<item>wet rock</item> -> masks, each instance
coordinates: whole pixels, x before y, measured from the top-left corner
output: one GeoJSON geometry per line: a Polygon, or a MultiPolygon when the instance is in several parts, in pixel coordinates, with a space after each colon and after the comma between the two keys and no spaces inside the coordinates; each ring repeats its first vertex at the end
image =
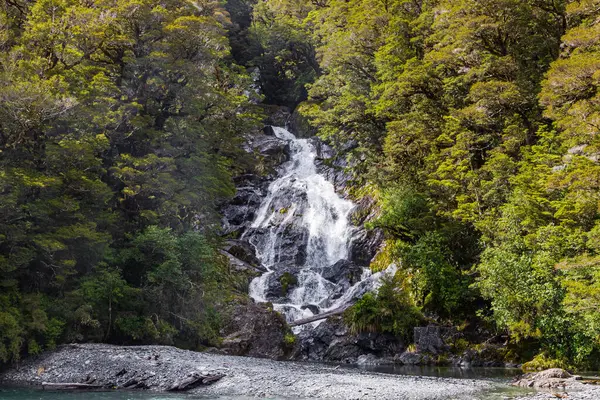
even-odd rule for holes
{"type": "Polygon", "coordinates": [[[267,164],[274,167],[284,162],[289,160],[290,154],[290,148],[288,142],[285,141],[274,136],[269,136],[262,134],[253,137],[250,143],[250,147],[261,155],[266,158],[267,164]]]}
{"type": "Polygon", "coordinates": [[[245,205],[230,205],[222,209],[222,213],[224,217],[224,230],[228,233],[241,228],[248,226],[253,219],[255,215],[255,208],[251,206],[245,205]]]}
{"type": "Polygon", "coordinates": [[[268,304],[259,304],[249,303],[247,304],[240,304],[228,310],[221,333],[224,337],[221,346],[221,350],[230,355],[247,356],[276,359],[285,359],[291,351],[285,337],[290,331],[284,318],[278,313],[272,310],[268,304]]]}
{"type": "Polygon", "coordinates": [[[318,315],[320,312],[320,310],[318,306],[313,304],[305,304],[307,305],[302,305],[301,308],[303,310],[310,310],[313,314],[314,315],[318,315]]]}
{"type": "Polygon", "coordinates": [[[266,272],[265,268],[261,266],[260,260],[257,258],[255,249],[251,244],[244,240],[227,240],[223,248],[224,250],[238,259],[243,261],[248,264],[261,270],[266,272]]]}
{"type": "Polygon", "coordinates": [[[336,154],[334,150],[331,146],[326,143],[315,137],[310,139],[309,140],[316,150],[317,155],[315,159],[323,161],[327,160],[329,164],[334,161],[336,154]]]}
{"type": "Polygon", "coordinates": [[[349,252],[351,261],[359,265],[368,266],[375,255],[382,245],[384,237],[382,230],[379,229],[369,230],[362,228],[355,231],[352,237],[349,252]]]}
{"type": "Polygon", "coordinates": [[[348,260],[342,259],[331,266],[325,269],[321,272],[321,276],[329,281],[343,286],[347,288],[359,282],[363,272],[363,268],[348,260]]]}
{"type": "Polygon", "coordinates": [[[298,281],[296,276],[288,271],[278,271],[269,275],[267,279],[267,287],[265,291],[265,298],[270,301],[277,302],[285,302],[289,294],[297,285],[298,281]]]}
{"type": "Polygon", "coordinates": [[[349,165],[346,160],[337,156],[329,158],[316,159],[315,164],[318,172],[323,175],[326,179],[334,185],[336,192],[341,194],[345,194],[349,183],[353,177],[345,170],[349,165]]]}
{"type": "Polygon", "coordinates": [[[271,125],[266,125],[263,129],[263,133],[268,136],[275,136],[275,132],[273,126],[271,125]]]}
{"type": "Polygon", "coordinates": [[[357,365],[368,365],[366,366],[380,365],[382,360],[378,358],[372,354],[362,354],[364,355],[360,355],[357,359],[357,365]]]}
{"type": "MultiPolygon", "coordinates": [[[[299,271],[304,264],[307,256],[306,252],[308,244],[309,234],[308,230],[304,227],[293,224],[279,227],[285,231],[286,235],[278,235],[275,245],[278,250],[277,259],[273,260],[277,266],[277,270],[281,272],[290,272],[295,273],[299,271]]],[[[271,230],[267,228],[253,228],[249,231],[248,236],[256,248],[265,248],[264,242],[271,240],[271,230]]]]}

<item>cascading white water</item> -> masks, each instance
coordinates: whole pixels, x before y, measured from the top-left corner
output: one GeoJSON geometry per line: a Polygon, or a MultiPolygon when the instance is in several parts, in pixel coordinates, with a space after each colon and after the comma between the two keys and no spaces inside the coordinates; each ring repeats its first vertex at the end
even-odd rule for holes
{"type": "Polygon", "coordinates": [[[306,305],[315,306],[322,312],[341,306],[344,301],[348,301],[353,293],[363,289],[370,273],[366,270],[362,281],[354,287],[341,292],[343,287],[324,278],[321,273],[338,261],[347,258],[353,228],[348,219],[354,203],[340,197],[335,191],[334,185],[318,172],[315,162],[317,151],[309,139],[298,139],[284,128],[272,127],[277,137],[289,143],[291,152],[290,160],[281,167],[277,179],[271,183],[250,230],[246,233],[256,248],[258,257],[269,272],[253,280],[250,286],[250,294],[256,301],[263,302],[268,301],[267,292],[271,276],[282,269],[281,249],[290,231],[303,232],[301,236],[306,247],[304,259],[294,272],[297,282],[292,290],[286,294],[285,300],[274,304],[275,309],[283,313],[289,321],[312,316],[314,312],[306,305]]]}

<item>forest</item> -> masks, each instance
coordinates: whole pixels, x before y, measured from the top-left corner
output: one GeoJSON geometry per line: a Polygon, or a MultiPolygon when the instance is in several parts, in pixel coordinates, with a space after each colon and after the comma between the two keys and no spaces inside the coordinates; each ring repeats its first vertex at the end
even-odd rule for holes
{"type": "Polygon", "coordinates": [[[423,319],[456,326],[474,326],[506,340],[506,357],[544,367],[600,369],[600,0],[1,0],[0,17],[0,363],[9,363],[71,341],[99,341],[124,344],[161,343],[196,349],[219,344],[222,308],[245,290],[220,254],[219,207],[236,193],[232,177],[256,166],[257,160],[242,149],[246,134],[263,126],[264,104],[289,106],[347,161],[353,200],[372,196],[379,214],[367,227],[384,231],[386,243],[371,263],[373,271],[398,263],[399,271],[377,294],[364,296],[345,316],[352,329],[406,334],[423,319]],[[259,70],[262,95],[254,92],[252,70],[259,70]]]}

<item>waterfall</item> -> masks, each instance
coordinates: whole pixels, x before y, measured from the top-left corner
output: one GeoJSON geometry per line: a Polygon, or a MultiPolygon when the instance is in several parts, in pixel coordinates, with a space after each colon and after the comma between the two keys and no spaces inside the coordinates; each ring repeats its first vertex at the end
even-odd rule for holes
{"type": "Polygon", "coordinates": [[[298,139],[284,128],[273,127],[274,135],[288,142],[290,147],[290,160],[279,168],[277,178],[270,184],[268,191],[259,208],[250,229],[244,233],[244,238],[255,246],[258,257],[268,272],[253,280],[250,285],[250,295],[258,302],[271,301],[289,322],[342,306],[341,302],[350,301],[353,293],[366,291],[365,286],[372,286],[368,269],[364,270],[362,279],[352,287],[324,278],[328,269],[339,261],[347,258],[352,233],[354,229],[348,218],[355,204],[338,196],[332,183],[319,173],[316,164],[317,150],[310,139],[298,139]]]}

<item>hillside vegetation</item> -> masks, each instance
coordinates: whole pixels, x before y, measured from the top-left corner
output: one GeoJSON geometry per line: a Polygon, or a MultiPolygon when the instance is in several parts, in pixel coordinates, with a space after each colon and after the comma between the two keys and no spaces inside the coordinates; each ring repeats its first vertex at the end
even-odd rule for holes
{"type": "MultiPolygon", "coordinates": [[[[381,216],[371,224],[386,231],[386,247],[372,266],[377,267],[395,261],[402,266],[394,286],[410,293],[412,302],[427,315],[442,322],[475,324],[507,337],[514,359],[527,360],[536,355],[539,362],[599,369],[600,343],[600,47],[600,3],[596,0],[568,1],[558,0],[259,0],[248,35],[263,47],[253,63],[275,65],[282,85],[301,81],[308,76],[317,76],[307,87],[307,97],[296,97],[300,112],[318,128],[321,137],[342,149],[352,165],[355,198],[376,194],[381,216]]],[[[382,295],[379,306],[363,303],[355,324],[393,331],[396,302],[382,295]],[[369,318],[369,310],[377,310],[378,318],[369,318]]]]}
{"type": "Polygon", "coordinates": [[[368,227],[385,231],[385,246],[372,263],[374,270],[397,262],[400,272],[378,293],[358,303],[348,316],[352,328],[410,336],[410,328],[424,317],[441,323],[475,327],[506,340],[509,359],[581,368],[600,369],[600,0],[539,0],[1,0],[0,5],[0,364],[71,341],[102,341],[114,343],[167,343],[196,349],[219,344],[220,304],[244,290],[219,253],[219,206],[236,192],[232,177],[257,162],[242,150],[243,135],[260,125],[262,117],[257,101],[296,108],[296,119],[310,125],[348,161],[352,198],[374,197],[379,216],[368,227]],[[259,71],[263,95],[254,95],[252,71],[259,71]]]}
{"type": "Polygon", "coordinates": [[[94,0],[6,0],[0,4],[0,362],[16,361],[25,353],[34,354],[66,341],[106,341],[116,343],[165,343],[194,348],[219,342],[219,316],[215,308],[236,290],[236,281],[229,272],[227,264],[217,252],[218,204],[236,192],[231,177],[251,160],[241,151],[242,135],[258,124],[257,115],[245,93],[252,82],[245,70],[232,63],[227,35],[228,14],[217,1],[94,0]]]}

